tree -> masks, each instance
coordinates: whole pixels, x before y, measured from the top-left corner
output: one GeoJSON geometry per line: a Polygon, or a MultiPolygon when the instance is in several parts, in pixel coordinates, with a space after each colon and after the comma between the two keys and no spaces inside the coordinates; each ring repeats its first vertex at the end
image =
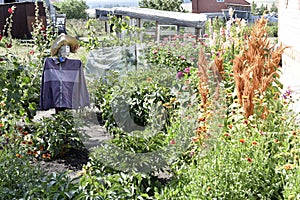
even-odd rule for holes
{"type": "Polygon", "coordinates": [[[270,10],[271,13],[278,13],[278,8],[275,4],[275,2],[273,2],[273,3],[270,10]]]}
{"type": "Polygon", "coordinates": [[[261,4],[260,8],[258,10],[258,15],[262,15],[266,12],[264,11],[268,11],[267,4],[265,7],[264,4],[261,4]]]}
{"type": "Polygon", "coordinates": [[[159,10],[173,11],[180,12],[186,12],[182,7],[183,0],[140,0],[139,3],[139,7],[143,8],[147,8],[159,10]]]}
{"type": "Polygon", "coordinates": [[[258,10],[257,5],[254,1],[252,1],[251,8],[251,13],[254,15],[258,14],[257,13],[257,8],[258,10]]]}
{"type": "Polygon", "coordinates": [[[58,13],[65,14],[68,19],[74,19],[87,18],[88,15],[86,11],[89,7],[88,6],[84,0],[66,0],[56,3],[55,4],[55,5],[58,9],[58,13]]]}

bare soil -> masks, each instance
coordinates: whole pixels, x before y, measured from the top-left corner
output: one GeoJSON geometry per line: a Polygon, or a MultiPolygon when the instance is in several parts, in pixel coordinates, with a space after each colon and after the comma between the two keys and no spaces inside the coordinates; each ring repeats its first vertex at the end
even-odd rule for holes
{"type": "Polygon", "coordinates": [[[62,156],[52,160],[46,161],[41,161],[38,163],[43,171],[47,173],[45,174],[50,174],[54,172],[57,173],[61,173],[70,171],[70,177],[74,177],[78,174],[77,173],[81,171],[83,166],[89,161],[89,151],[86,149],[79,150],[77,149],[71,149],[62,156]]]}

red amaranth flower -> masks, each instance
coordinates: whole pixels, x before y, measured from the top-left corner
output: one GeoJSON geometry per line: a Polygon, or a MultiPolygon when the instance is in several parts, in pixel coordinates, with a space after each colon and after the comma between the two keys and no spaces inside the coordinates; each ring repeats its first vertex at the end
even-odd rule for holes
{"type": "Polygon", "coordinates": [[[3,37],[0,33],[0,41],[1,41],[3,37]]]}

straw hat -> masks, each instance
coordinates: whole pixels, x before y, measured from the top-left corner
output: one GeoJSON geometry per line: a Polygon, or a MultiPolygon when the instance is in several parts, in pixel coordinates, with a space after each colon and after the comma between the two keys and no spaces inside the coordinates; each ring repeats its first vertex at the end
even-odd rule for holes
{"type": "Polygon", "coordinates": [[[61,46],[67,45],[70,46],[70,51],[74,54],[79,47],[79,43],[76,38],[65,34],[60,34],[54,41],[52,44],[51,49],[51,56],[53,56],[57,55],[58,51],[59,50],[61,46]]]}

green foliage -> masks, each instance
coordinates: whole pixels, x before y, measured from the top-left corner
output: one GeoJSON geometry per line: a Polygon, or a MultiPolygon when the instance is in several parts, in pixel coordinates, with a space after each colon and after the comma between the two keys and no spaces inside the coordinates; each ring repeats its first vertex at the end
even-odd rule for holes
{"type": "Polygon", "coordinates": [[[24,195],[24,198],[33,199],[71,199],[75,198],[78,193],[78,184],[75,183],[78,182],[78,177],[72,179],[69,176],[66,172],[64,173],[57,174],[55,173],[50,173],[52,174],[42,176],[39,180],[38,184],[36,184],[34,188],[26,192],[26,195],[24,195]]]}
{"type": "Polygon", "coordinates": [[[31,120],[35,114],[35,112],[39,99],[38,93],[39,89],[36,84],[37,75],[31,73],[31,67],[20,66],[22,65],[18,61],[17,57],[14,57],[14,55],[11,55],[10,59],[6,61],[0,62],[0,80],[1,84],[0,89],[1,101],[4,106],[3,111],[1,113],[1,117],[13,113],[20,118],[27,120],[31,120]]]}
{"type": "Polygon", "coordinates": [[[278,8],[275,3],[276,2],[273,2],[271,7],[270,10],[271,13],[278,13],[278,8]]]}
{"type": "Polygon", "coordinates": [[[181,0],[140,0],[139,3],[139,7],[143,8],[147,8],[159,10],[173,11],[178,12],[186,12],[182,7],[182,5],[183,1],[181,0]]]}
{"type": "MultiPolygon", "coordinates": [[[[47,158],[59,156],[70,148],[83,148],[80,134],[76,128],[77,122],[69,112],[59,113],[34,124],[31,120],[36,109],[38,99],[40,71],[44,57],[48,55],[52,31],[37,21],[33,35],[35,42],[34,48],[23,61],[10,50],[11,38],[3,37],[0,43],[6,54],[1,56],[0,67],[0,197],[7,199],[299,199],[299,155],[300,151],[299,136],[300,132],[298,119],[288,108],[293,99],[291,91],[286,91],[282,98],[278,95],[281,90],[279,82],[265,92],[265,98],[256,102],[254,115],[246,119],[237,101],[232,71],[232,60],[239,52],[248,33],[239,22],[230,20],[226,27],[220,31],[222,25],[217,21],[211,25],[208,37],[202,38],[196,42],[192,36],[175,38],[171,41],[167,39],[162,43],[149,44],[147,58],[150,65],[122,75],[109,71],[110,75],[92,83],[93,89],[91,96],[106,121],[106,126],[114,135],[113,141],[106,142],[134,155],[138,153],[160,153],[164,155],[176,152],[167,158],[167,166],[173,175],[167,184],[151,173],[130,172],[122,172],[103,160],[105,149],[97,148],[90,156],[90,161],[84,168],[79,178],[71,179],[67,173],[47,175],[41,172],[34,158],[42,157],[47,158]],[[207,108],[206,119],[201,118],[203,110],[197,89],[199,82],[199,75],[196,64],[199,48],[204,49],[208,59],[222,58],[224,70],[222,74],[223,81],[218,88],[208,88],[218,94],[209,96],[212,104],[207,108]],[[199,128],[200,121],[206,123],[207,129],[198,138],[193,137],[199,128]],[[140,130],[131,131],[127,127],[129,118],[140,130]],[[268,115],[263,119],[264,108],[268,108],[268,115]],[[175,76],[178,71],[183,72],[181,78],[175,76]]],[[[89,21],[87,27],[91,33],[87,46],[91,49],[103,46],[126,45],[134,40],[129,37],[139,33],[123,21],[112,17],[112,23],[116,24],[115,31],[128,33],[129,39],[125,42],[118,39],[100,41],[94,21],[89,21]]],[[[116,152],[106,150],[108,157],[118,156],[116,152]]],[[[115,160],[115,164],[124,164],[119,160],[115,160]]],[[[132,157],[125,157],[131,161],[132,157]]]]}
{"type": "Polygon", "coordinates": [[[186,35],[174,37],[170,41],[167,37],[162,43],[149,43],[147,49],[145,56],[146,60],[150,63],[156,65],[160,65],[167,66],[178,71],[183,71],[187,68],[196,67],[198,53],[201,46],[201,44],[197,42],[193,36],[188,34],[184,34],[186,35]]]}
{"type": "Polygon", "coordinates": [[[265,121],[256,116],[248,120],[238,113],[240,112],[237,106],[231,111],[229,124],[222,127],[224,129],[218,132],[211,132],[212,136],[204,141],[207,145],[208,151],[200,151],[191,164],[180,165],[175,168],[176,178],[171,181],[170,185],[163,189],[160,195],[156,195],[157,199],[172,199],[181,198],[187,195],[191,198],[196,197],[200,199],[211,199],[215,198],[222,199],[283,199],[283,192],[286,196],[298,194],[293,190],[291,190],[292,183],[296,183],[298,164],[298,144],[294,142],[298,136],[298,132],[289,130],[298,130],[299,126],[295,122],[295,116],[287,114],[290,112],[286,107],[277,107],[282,104],[281,99],[275,99],[268,105],[270,110],[274,110],[274,115],[272,115],[265,121]],[[288,188],[290,192],[284,191],[284,188],[288,188]],[[280,120],[284,117],[284,121],[280,120]],[[286,176],[286,179],[281,179],[286,176]]]}
{"type": "Polygon", "coordinates": [[[267,30],[269,38],[270,37],[278,37],[278,23],[268,23],[267,30]]]}
{"type": "Polygon", "coordinates": [[[253,2],[252,0],[251,7],[251,14],[256,15],[257,13],[257,8],[258,10],[257,5],[254,1],[253,2]]]}
{"type": "Polygon", "coordinates": [[[260,15],[262,15],[266,12],[268,12],[268,8],[266,3],[266,5],[262,4],[261,4],[260,8],[257,10],[257,14],[260,15]]]}
{"type": "Polygon", "coordinates": [[[65,154],[68,150],[72,148],[79,149],[84,148],[80,133],[76,127],[76,122],[71,112],[63,111],[56,114],[49,118],[44,117],[41,122],[37,122],[34,128],[34,132],[33,139],[35,146],[41,150],[42,148],[41,154],[43,158],[54,158],[61,155],[65,154]]]}
{"type": "MultiPolygon", "coordinates": [[[[103,167],[103,164],[100,166],[93,163],[91,168],[87,168],[86,174],[81,177],[80,181],[81,189],[78,196],[75,197],[86,199],[153,199],[152,197],[154,192],[153,188],[161,185],[156,177],[152,177],[148,175],[139,173],[127,173],[112,171],[109,168],[103,167]]],[[[93,160],[94,158],[90,158],[93,160]]]]}
{"type": "Polygon", "coordinates": [[[16,156],[18,152],[16,149],[9,149],[3,148],[5,149],[0,150],[0,171],[1,169],[0,178],[0,194],[1,198],[12,199],[18,199],[20,198],[35,187],[35,185],[39,183],[39,178],[41,178],[42,173],[38,167],[33,167],[28,161],[28,157],[18,157],[16,156]]]}
{"type": "Polygon", "coordinates": [[[106,120],[106,126],[109,131],[114,130],[117,125],[115,120],[116,114],[122,116],[119,126],[125,122],[127,117],[128,123],[133,119],[132,123],[142,127],[147,125],[151,117],[150,111],[156,108],[152,107],[157,104],[161,106],[169,101],[172,96],[169,86],[172,86],[172,84],[176,79],[170,68],[160,67],[153,67],[149,68],[141,68],[136,71],[130,72],[124,77],[120,76],[117,83],[116,79],[108,78],[108,85],[103,87],[103,84],[98,86],[105,89],[98,89],[95,95],[101,105],[98,105],[103,113],[102,115],[104,120],[106,120]],[[104,97],[104,100],[100,101],[99,100],[104,97]],[[103,90],[107,91],[103,94],[103,90]],[[111,83],[109,80],[113,80],[111,83]],[[129,109],[126,109],[127,105],[129,109]]]}
{"type": "Polygon", "coordinates": [[[130,18],[128,17],[122,18],[124,19],[114,16],[109,16],[109,20],[108,24],[113,25],[113,33],[109,34],[108,35],[103,32],[99,31],[99,20],[91,19],[88,20],[86,24],[86,28],[88,31],[87,36],[88,34],[88,41],[82,44],[84,45],[86,49],[90,50],[103,47],[122,46],[127,46],[132,45],[138,43],[140,43],[140,37],[139,37],[143,30],[143,28],[140,28],[130,25],[130,18]]]}
{"type": "Polygon", "coordinates": [[[85,1],[83,0],[64,0],[64,1],[56,3],[54,4],[59,8],[58,12],[62,14],[66,14],[67,19],[74,19],[87,18],[88,15],[87,14],[85,10],[89,8],[85,1]]]}
{"type": "Polygon", "coordinates": [[[88,35],[92,33],[98,36],[102,36],[100,35],[103,34],[104,30],[104,23],[103,21],[90,19],[89,20],[81,19],[68,19],[66,23],[66,25],[67,33],[75,37],[88,37],[88,35]]]}
{"type": "Polygon", "coordinates": [[[30,158],[27,156],[20,156],[17,149],[7,149],[5,148],[0,151],[0,192],[1,198],[12,199],[72,199],[77,191],[78,185],[74,184],[76,179],[71,179],[66,173],[58,174],[53,173],[49,175],[43,173],[38,164],[30,162],[30,158]]]}

